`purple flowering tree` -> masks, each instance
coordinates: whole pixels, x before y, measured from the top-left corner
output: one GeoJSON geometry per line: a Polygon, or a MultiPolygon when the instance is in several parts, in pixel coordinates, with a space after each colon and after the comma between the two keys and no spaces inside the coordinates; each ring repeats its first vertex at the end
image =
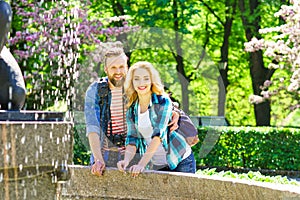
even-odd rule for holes
{"type": "Polygon", "coordinates": [[[95,62],[92,60],[86,61],[87,58],[92,59],[88,54],[104,41],[109,40],[113,40],[116,36],[133,30],[138,27],[128,25],[126,16],[101,18],[102,13],[94,13],[90,12],[90,5],[89,1],[40,1],[23,1],[13,1],[12,6],[14,13],[14,17],[11,36],[9,40],[10,48],[18,62],[24,75],[27,90],[26,109],[44,109],[59,101],[66,101],[69,108],[76,106],[73,102],[75,98],[74,93],[76,92],[74,86],[80,75],[80,69],[84,68],[85,75],[91,76],[95,76],[94,69],[82,64],[95,62]]]}
{"type": "Polygon", "coordinates": [[[276,77],[275,72],[270,80],[266,80],[261,87],[262,91],[260,95],[252,95],[249,99],[251,103],[259,104],[265,101],[270,101],[278,95],[283,94],[290,96],[293,100],[291,102],[290,109],[293,110],[300,107],[300,33],[299,29],[300,11],[300,2],[292,0],[290,0],[291,5],[284,5],[275,15],[275,17],[279,17],[284,20],[284,24],[275,27],[260,29],[259,32],[270,39],[260,39],[254,38],[249,42],[245,43],[245,50],[249,52],[254,52],[259,50],[263,50],[265,56],[270,59],[268,67],[270,69],[276,70],[276,77]]]}

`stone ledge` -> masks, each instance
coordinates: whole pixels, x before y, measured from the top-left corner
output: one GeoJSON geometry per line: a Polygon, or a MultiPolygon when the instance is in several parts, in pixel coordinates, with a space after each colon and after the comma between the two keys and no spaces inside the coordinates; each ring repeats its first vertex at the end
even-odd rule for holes
{"type": "Polygon", "coordinates": [[[113,168],[108,168],[102,177],[96,177],[90,173],[90,168],[86,166],[75,166],[70,166],[71,175],[71,179],[63,185],[62,199],[68,200],[75,199],[95,199],[99,198],[110,199],[210,199],[216,199],[229,200],[236,199],[241,200],[245,199],[249,200],[256,199],[281,199],[285,200],[300,199],[300,187],[290,185],[286,185],[258,182],[235,179],[222,178],[218,177],[203,176],[191,174],[166,172],[147,171],[136,178],[132,178],[129,173],[124,174],[113,168]]]}
{"type": "Polygon", "coordinates": [[[37,121],[63,121],[64,117],[64,113],[63,112],[59,112],[41,111],[17,111],[10,111],[0,110],[0,121],[30,121],[28,122],[37,121]]]}

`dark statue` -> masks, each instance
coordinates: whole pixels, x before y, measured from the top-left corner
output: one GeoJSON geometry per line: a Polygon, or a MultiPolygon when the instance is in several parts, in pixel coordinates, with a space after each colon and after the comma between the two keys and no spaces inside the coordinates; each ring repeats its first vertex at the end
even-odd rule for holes
{"type": "Polygon", "coordinates": [[[0,0],[0,53],[1,51],[0,58],[0,110],[20,110],[24,105],[26,92],[25,85],[22,73],[17,62],[9,50],[4,46],[7,41],[7,35],[9,31],[12,19],[12,11],[10,5],[4,1],[0,0]]]}

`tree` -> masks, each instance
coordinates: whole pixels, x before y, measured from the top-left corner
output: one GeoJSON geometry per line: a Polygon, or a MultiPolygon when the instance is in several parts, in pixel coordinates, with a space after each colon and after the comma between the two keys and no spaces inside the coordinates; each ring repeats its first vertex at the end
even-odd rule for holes
{"type": "Polygon", "coordinates": [[[260,29],[259,32],[270,38],[262,39],[255,37],[251,38],[251,41],[245,44],[246,51],[253,53],[258,52],[264,52],[264,55],[270,58],[270,61],[268,65],[268,71],[274,72],[276,70],[282,71],[281,77],[271,79],[269,75],[264,82],[260,84],[260,93],[255,93],[250,100],[256,105],[260,105],[271,100],[282,92],[285,92],[285,95],[291,95],[294,100],[290,106],[291,111],[300,107],[300,59],[299,55],[300,55],[299,25],[300,3],[297,1],[290,1],[292,5],[285,5],[274,15],[285,22],[284,24],[269,28],[260,29]]]}
{"type": "MultiPolygon", "coordinates": [[[[184,40],[184,36],[190,33],[188,29],[188,25],[192,16],[198,12],[195,8],[196,3],[188,0],[182,1],[175,0],[165,1],[139,1],[135,2],[131,1],[120,1],[116,2],[113,0],[109,2],[112,7],[113,12],[116,14],[127,14],[133,17],[138,24],[144,29],[153,28],[159,31],[170,34],[169,37],[169,41],[159,38],[164,36],[163,34],[156,38],[154,32],[147,41],[145,37],[137,34],[132,36],[117,37],[126,44],[131,43],[131,49],[126,53],[130,56],[132,49],[136,49],[144,43],[150,44],[156,44],[151,47],[156,48],[164,49],[163,55],[168,52],[173,56],[173,60],[168,62],[176,63],[176,70],[181,87],[182,107],[185,111],[189,113],[189,84],[192,79],[194,74],[189,72],[197,69],[190,69],[187,65],[183,57],[186,51],[183,47],[184,40]],[[166,31],[171,29],[174,31],[166,31]]],[[[98,5],[98,9],[101,8],[109,9],[105,2],[101,5],[98,5]]]]}
{"type": "MultiPolygon", "coordinates": [[[[250,41],[252,37],[256,36],[259,37],[258,31],[260,28],[260,24],[261,18],[259,14],[259,8],[260,2],[257,0],[247,1],[243,0],[239,0],[239,6],[242,14],[242,18],[243,24],[245,28],[245,32],[247,40],[250,41]],[[254,16],[253,18],[250,18],[249,15],[254,16]],[[245,15],[248,13],[248,16],[245,15]]],[[[262,90],[260,86],[267,80],[271,77],[274,72],[275,71],[264,67],[263,55],[261,51],[256,52],[251,52],[249,60],[250,62],[250,71],[252,79],[252,87],[255,94],[260,94],[262,90]]],[[[262,103],[254,105],[256,122],[256,126],[270,126],[270,113],[271,109],[269,100],[262,103]]]]}
{"type": "MultiPolygon", "coordinates": [[[[59,101],[65,100],[71,110],[74,105],[74,85],[78,77],[79,62],[83,62],[85,58],[84,54],[107,37],[114,37],[120,33],[130,31],[134,28],[127,25],[126,17],[123,16],[98,19],[88,11],[90,4],[88,0],[83,5],[81,1],[74,0],[72,1],[43,2],[39,3],[35,1],[15,1],[12,6],[15,13],[12,25],[13,29],[10,40],[10,48],[20,64],[20,66],[23,71],[28,92],[27,97],[26,109],[44,109],[59,101]],[[111,26],[116,21],[121,22],[119,27],[111,26]]],[[[94,69],[87,72],[91,75],[94,69]]]]}
{"type": "Polygon", "coordinates": [[[222,45],[220,49],[221,54],[221,58],[219,63],[219,67],[220,75],[218,79],[219,86],[218,105],[218,116],[225,116],[225,104],[227,88],[229,84],[228,75],[228,64],[229,44],[229,40],[231,33],[232,26],[234,18],[236,15],[236,11],[237,1],[235,0],[226,0],[224,3],[226,15],[225,16],[225,21],[221,19],[218,15],[207,3],[202,0],[200,0],[200,1],[218,20],[218,21],[222,26],[224,31],[223,34],[223,41],[222,45]]]}

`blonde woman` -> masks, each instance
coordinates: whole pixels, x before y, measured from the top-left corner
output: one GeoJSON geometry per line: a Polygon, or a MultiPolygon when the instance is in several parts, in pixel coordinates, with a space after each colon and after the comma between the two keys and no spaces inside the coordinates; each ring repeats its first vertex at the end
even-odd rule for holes
{"type": "Polygon", "coordinates": [[[124,160],[119,161],[117,165],[119,170],[124,172],[126,168],[134,156],[137,151],[141,154],[141,159],[137,164],[130,167],[129,170],[134,177],[143,172],[150,161],[154,168],[158,170],[184,172],[191,173],[195,173],[195,160],[191,148],[180,134],[175,131],[170,131],[168,127],[172,114],[172,103],[168,95],[164,92],[164,88],[161,82],[158,71],[157,71],[150,62],[141,61],[134,64],[129,70],[124,84],[124,88],[128,99],[128,109],[126,115],[127,127],[126,148],[124,160]]]}
{"type": "MultiPolygon", "coordinates": [[[[128,59],[124,51],[122,42],[116,41],[118,42],[107,43],[108,49],[105,53],[104,66],[104,70],[107,76],[100,78],[89,86],[86,92],[84,109],[86,125],[86,133],[92,153],[91,158],[91,171],[93,175],[101,176],[105,170],[106,166],[115,167],[118,161],[121,160],[124,154],[126,133],[127,133],[127,124],[125,119],[126,111],[126,103],[123,92],[123,86],[128,69],[127,61],[128,59]]],[[[179,113],[173,112],[173,119],[169,129],[174,130],[178,128],[179,113]]]]}

